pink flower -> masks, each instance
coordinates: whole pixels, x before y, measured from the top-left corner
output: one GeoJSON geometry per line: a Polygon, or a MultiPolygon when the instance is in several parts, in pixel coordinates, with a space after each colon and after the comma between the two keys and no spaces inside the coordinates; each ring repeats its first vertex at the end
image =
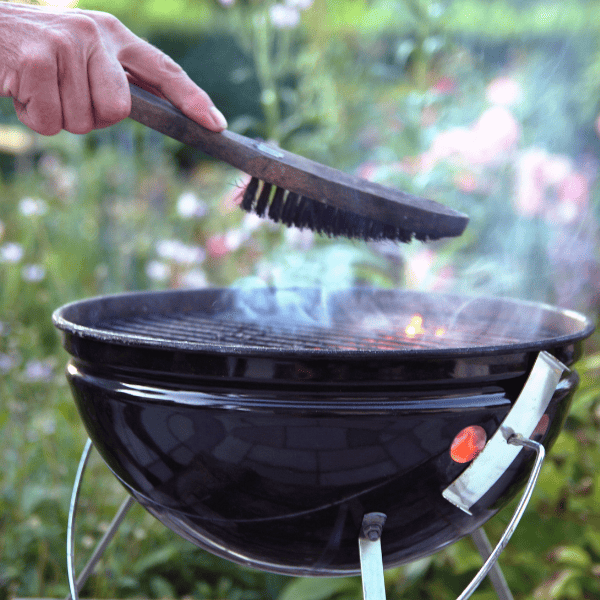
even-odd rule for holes
{"type": "Polygon", "coordinates": [[[366,180],[372,181],[375,179],[379,169],[379,164],[375,162],[366,162],[359,166],[357,173],[357,176],[366,180]]]}
{"type": "Polygon", "coordinates": [[[447,76],[441,76],[432,87],[432,90],[440,94],[452,94],[456,89],[456,84],[455,80],[447,76]]]}
{"type": "Polygon", "coordinates": [[[433,290],[440,290],[447,289],[451,282],[454,275],[454,271],[451,265],[444,265],[440,267],[435,267],[438,260],[437,254],[433,250],[426,248],[415,253],[407,259],[405,276],[408,288],[418,289],[426,287],[433,290]]]}
{"type": "Polygon", "coordinates": [[[474,136],[474,144],[467,153],[471,160],[471,164],[484,164],[496,161],[498,157],[504,155],[514,149],[521,136],[521,127],[511,111],[502,106],[494,106],[484,112],[472,128],[474,136]]]}
{"type": "Polygon", "coordinates": [[[522,98],[522,90],[520,85],[513,79],[507,76],[502,76],[494,79],[488,86],[486,90],[486,99],[493,104],[504,106],[511,106],[517,103],[522,98]]]}
{"type": "Polygon", "coordinates": [[[573,172],[563,179],[558,186],[557,194],[558,202],[549,215],[552,220],[566,224],[574,222],[584,214],[587,208],[589,199],[589,184],[587,178],[582,174],[577,172],[573,172]]]}
{"type": "Polygon", "coordinates": [[[454,182],[457,188],[462,191],[468,193],[472,193],[476,191],[479,186],[479,181],[475,174],[467,171],[464,171],[457,174],[454,179],[454,182]]]}
{"type": "Polygon", "coordinates": [[[558,199],[562,202],[572,202],[581,206],[587,206],[589,198],[589,187],[586,177],[579,173],[575,172],[566,176],[561,182],[558,188],[558,199]]]}
{"type": "Polygon", "coordinates": [[[214,258],[220,258],[228,254],[231,250],[227,242],[226,235],[221,234],[217,234],[210,237],[206,244],[206,250],[209,257],[214,258]]]}
{"type": "Polygon", "coordinates": [[[546,189],[546,181],[544,175],[544,167],[548,156],[545,151],[537,149],[533,149],[524,153],[520,158],[517,164],[517,175],[516,180],[517,186],[514,198],[514,203],[516,211],[523,216],[532,217],[541,214],[544,209],[546,189]]]}

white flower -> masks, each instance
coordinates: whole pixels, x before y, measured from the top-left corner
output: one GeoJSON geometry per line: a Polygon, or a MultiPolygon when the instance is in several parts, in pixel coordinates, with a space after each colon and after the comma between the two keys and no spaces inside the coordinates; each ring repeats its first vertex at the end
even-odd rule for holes
{"type": "Polygon", "coordinates": [[[41,265],[37,264],[30,264],[23,266],[21,271],[22,277],[25,281],[32,282],[37,282],[41,281],[45,278],[46,272],[45,268],[41,265]]]}
{"type": "Polygon", "coordinates": [[[22,215],[26,217],[37,216],[41,216],[47,213],[48,208],[47,203],[43,200],[38,198],[24,197],[19,203],[19,210],[22,215]]]}
{"type": "Polygon", "coordinates": [[[283,29],[290,29],[296,27],[300,21],[300,12],[294,7],[278,3],[270,7],[269,13],[271,21],[276,28],[283,29]]]}
{"type": "Polygon", "coordinates": [[[193,269],[183,274],[180,280],[181,287],[188,288],[204,288],[208,286],[208,280],[206,274],[203,270],[199,269],[193,269]]]}
{"type": "Polygon", "coordinates": [[[207,211],[206,205],[197,195],[189,191],[180,195],[177,201],[177,211],[180,216],[184,218],[194,218],[192,217],[200,218],[206,215],[207,211]]]}
{"type": "Polygon", "coordinates": [[[178,240],[160,240],[156,246],[156,250],[159,257],[165,260],[169,260],[181,264],[186,264],[201,263],[205,258],[205,253],[202,248],[195,246],[189,246],[178,240]]]}
{"type": "Polygon", "coordinates": [[[286,241],[292,246],[299,249],[306,250],[310,249],[314,245],[315,234],[313,231],[307,228],[301,229],[293,227],[291,228],[286,228],[284,233],[286,241]]]}
{"type": "Polygon", "coordinates": [[[7,354],[0,353],[0,373],[7,373],[16,366],[16,362],[15,358],[7,354]]]}
{"type": "Polygon", "coordinates": [[[224,237],[225,245],[229,251],[234,251],[238,249],[244,242],[248,240],[249,236],[249,232],[245,231],[242,229],[234,229],[227,232],[224,237]]]}
{"type": "Polygon", "coordinates": [[[157,261],[150,261],[146,267],[146,274],[150,280],[161,282],[166,280],[170,277],[171,269],[169,265],[163,262],[157,261]]]}
{"type": "Polygon", "coordinates": [[[256,230],[266,222],[264,218],[259,216],[255,213],[245,213],[243,220],[242,227],[245,230],[251,232],[256,230]]]}
{"type": "Polygon", "coordinates": [[[7,243],[0,247],[0,262],[15,263],[19,262],[23,257],[24,253],[24,249],[20,244],[16,243],[7,243]]]}
{"type": "Polygon", "coordinates": [[[46,361],[32,359],[26,363],[24,375],[25,379],[30,382],[50,382],[53,376],[53,366],[51,362],[46,360],[46,361]]]}
{"type": "Polygon", "coordinates": [[[299,10],[306,10],[311,7],[315,0],[286,0],[285,3],[288,6],[295,8],[299,10]]]}

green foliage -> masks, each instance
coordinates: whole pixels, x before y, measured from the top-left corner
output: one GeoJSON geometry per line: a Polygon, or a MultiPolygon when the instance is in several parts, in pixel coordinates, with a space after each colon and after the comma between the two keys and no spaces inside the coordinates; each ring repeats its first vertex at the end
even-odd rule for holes
{"type": "MultiPolygon", "coordinates": [[[[85,436],[62,373],[67,357],[51,324],[51,311],[69,300],[123,290],[212,285],[351,285],[356,283],[507,294],[584,308],[593,316],[598,309],[597,164],[600,154],[596,131],[600,54],[593,40],[600,23],[597,2],[565,2],[457,0],[453,2],[317,0],[296,28],[274,28],[266,2],[240,1],[230,8],[202,0],[149,0],[135,4],[86,0],[80,7],[113,11],[138,33],[160,40],[190,68],[205,54],[224,57],[207,83],[223,99],[237,93],[230,122],[236,131],[257,133],[314,159],[439,200],[470,213],[471,225],[462,239],[404,247],[325,240],[246,217],[234,205],[244,177],[226,166],[188,156],[179,145],[129,122],[82,137],[66,134],[44,139],[37,137],[32,152],[1,155],[0,206],[0,452],[0,597],[59,597],[67,593],[64,543],[70,488],[85,436]],[[471,152],[480,120],[494,104],[489,91],[500,75],[517,85],[521,97],[504,105],[514,120],[515,140],[489,158],[471,152]],[[528,182],[522,158],[540,158],[535,182],[549,169],[547,185],[527,188],[541,197],[533,215],[519,194],[520,185],[528,182]],[[470,136],[470,147],[442,147],[458,131],[470,136]],[[570,196],[565,186],[578,183],[586,189],[570,196]]],[[[600,349],[597,335],[587,342],[585,358],[577,365],[582,381],[564,430],[546,462],[532,502],[500,561],[517,600],[586,600],[600,597],[600,349]]],[[[362,596],[359,578],[295,579],[245,569],[192,547],[135,506],[83,591],[84,597],[113,598],[137,597],[248,600],[358,600],[362,596]]],[[[389,600],[455,599],[482,562],[469,539],[438,554],[385,573],[389,600]]],[[[97,457],[93,459],[84,485],[76,535],[78,569],[105,530],[125,492],[97,457]]],[[[485,525],[492,541],[499,539],[517,501],[485,525]]],[[[1,123],[16,123],[9,100],[0,102],[1,123]]],[[[472,597],[481,600],[495,597],[487,582],[472,597]]]]}

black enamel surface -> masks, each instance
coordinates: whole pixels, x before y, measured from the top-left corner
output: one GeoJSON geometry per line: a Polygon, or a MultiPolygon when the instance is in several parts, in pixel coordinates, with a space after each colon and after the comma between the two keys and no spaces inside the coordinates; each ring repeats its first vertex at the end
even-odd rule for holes
{"type": "MultiPolygon", "coordinates": [[[[139,342],[95,331],[92,325],[123,305],[150,311],[152,293],[132,299],[102,299],[68,307],[55,317],[72,358],[67,373],[84,425],[106,463],[138,501],[166,525],[199,546],[234,561],[263,569],[295,575],[339,575],[359,572],[357,535],[365,512],[383,512],[388,516],[381,541],[386,568],[430,554],[470,533],[503,507],[524,486],[533,457],[523,450],[499,482],[473,508],[471,517],[446,501],[440,492],[468,466],[452,462],[448,450],[455,435],[467,425],[481,425],[491,437],[519,394],[539,350],[545,349],[570,366],[579,354],[579,341],[592,331],[586,319],[545,307],[522,306],[541,323],[540,338],[492,346],[394,350],[282,351],[251,347],[196,346],[153,340],[139,342]]],[[[574,371],[564,374],[547,411],[551,426],[542,441],[549,448],[561,429],[578,379],[574,371]]],[[[192,292],[180,297],[162,293],[156,297],[163,310],[172,311],[179,300],[192,303],[192,292]]],[[[194,308],[219,304],[218,290],[197,293],[194,308]]],[[[435,317],[434,306],[417,297],[429,311],[422,316],[435,317]]],[[[497,302],[479,308],[482,315],[498,309],[497,302]]]]}

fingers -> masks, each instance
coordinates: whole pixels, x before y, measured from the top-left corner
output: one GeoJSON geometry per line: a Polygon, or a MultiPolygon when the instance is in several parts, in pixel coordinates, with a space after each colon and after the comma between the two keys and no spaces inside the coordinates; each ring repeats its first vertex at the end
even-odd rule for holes
{"type": "Polygon", "coordinates": [[[63,116],[58,85],[56,57],[47,53],[45,46],[32,44],[29,48],[27,55],[21,62],[19,72],[17,88],[13,94],[13,103],[19,120],[26,126],[43,135],[56,135],[63,127],[63,116]]]}
{"type": "Polygon", "coordinates": [[[132,80],[146,88],[151,87],[183,112],[186,116],[207,128],[214,131],[221,131],[227,127],[226,119],[214,104],[206,92],[197,86],[178,64],[153,46],[134,36],[134,39],[124,44],[118,52],[118,60],[131,75],[132,80]]]}
{"type": "Polygon", "coordinates": [[[88,63],[88,74],[94,122],[92,128],[103,128],[114,124],[128,117],[131,111],[131,99],[126,74],[117,60],[107,55],[103,47],[92,55],[88,63]]]}

